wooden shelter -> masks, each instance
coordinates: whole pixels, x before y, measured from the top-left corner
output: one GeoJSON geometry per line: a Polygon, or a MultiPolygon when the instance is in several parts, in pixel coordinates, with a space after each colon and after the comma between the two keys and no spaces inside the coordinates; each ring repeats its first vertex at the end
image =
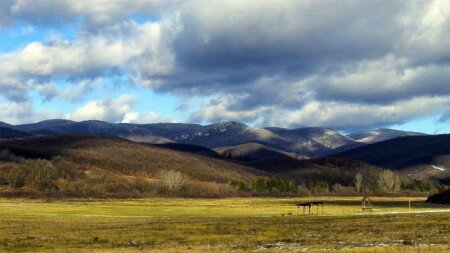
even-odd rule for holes
{"type": "Polygon", "coordinates": [[[311,214],[311,207],[316,206],[317,208],[317,214],[319,214],[319,206],[322,206],[322,215],[324,212],[324,203],[320,201],[312,201],[314,202],[310,202],[298,203],[296,204],[298,208],[297,216],[298,214],[299,216],[299,208],[302,207],[303,207],[303,214],[305,214],[305,208],[308,207],[308,214],[311,214]]]}

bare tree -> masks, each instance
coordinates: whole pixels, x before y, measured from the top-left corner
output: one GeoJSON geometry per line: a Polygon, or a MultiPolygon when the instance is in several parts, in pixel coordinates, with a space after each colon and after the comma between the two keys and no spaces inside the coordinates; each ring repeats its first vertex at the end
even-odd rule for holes
{"type": "Polygon", "coordinates": [[[388,193],[395,193],[399,191],[400,187],[400,179],[395,173],[390,170],[384,170],[380,172],[378,181],[378,185],[381,191],[388,193]]]}
{"type": "Polygon", "coordinates": [[[362,188],[362,186],[363,176],[361,172],[358,172],[355,176],[354,182],[357,194],[358,193],[360,193],[362,188]]]}
{"type": "Polygon", "coordinates": [[[170,170],[166,171],[161,171],[159,174],[159,178],[162,182],[167,188],[170,192],[177,192],[181,190],[181,189],[185,184],[187,180],[187,176],[186,176],[181,172],[173,170],[170,170]]]}

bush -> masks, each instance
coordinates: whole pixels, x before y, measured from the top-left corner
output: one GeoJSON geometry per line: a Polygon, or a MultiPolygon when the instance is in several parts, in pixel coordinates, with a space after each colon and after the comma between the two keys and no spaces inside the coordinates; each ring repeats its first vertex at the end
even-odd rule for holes
{"type": "Polygon", "coordinates": [[[78,165],[72,162],[66,160],[62,157],[58,156],[51,161],[52,164],[57,171],[58,177],[64,179],[69,180],[73,180],[84,176],[84,173],[78,169],[78,165]]]}
{"type": "Polygon", "coordinates": [[[20,188],[24,186],[25,186],[26,178],[27,175],[26,174],[23,170],[18,168],[12,171],[10,171],[7,177],[8,184],[13,188],[20,188]]]}
{"type": "Polygon", "coordinates": [[[224,197],[232,197],[239,196],[239,191],[235,188],[227,184],[224,184],[212,182],[199,181],[190,180],[186,184],[182,191],[180,192],[180,196],[187,197],[205,197],[210,198],[215,197],[213,198],[224,197]]]}
{"type": "Polygon", "coordinates": [[[240,191],[250,191],[250,189],[245,182],[238,180],[239,181],[234,181],[231,183],[231,187],[232,186],[239,190],[240,191]]]}
{"type": "Polygon", "coordinates": [[[277,177],[272,178],[260,178],[252,182],[250,188],[244,181],[233,181],[230,185],[241,191],[252,191],[260,193],[297,193],[297,186],[293,180],[286,181],[281,179],[277,177]]]}
{"type": "Polygon", "coordinates": [[[385,193],[396,193],[399,191],[401,183],[400,184],[400,179],[395,173],[390,170],[384,170],[379,173],[378,185],[380,190],[381,191],[385,193]]]}
{"type": "Polygon", "coordinates": [[[425,192],[427,193],[441,191],[445,188],[445,185],[442,185],[438,183],[433,183],[432,181],[428,180],[423,181],[419,180],[412,180],[410,181],[406,181],[401,184],[401,189],[406,190],[412,190],[418,192],[425,192]]]}
{"type": "Polygon", "coordinates": [[[159,178],[164,185],[169,191],[170,192],[174,193],[180,191],[185,184],[187,180],[187,176],[182,173],[178,171],[173,170],[169,170],[167,171],[161,171],[159,174],[159,178]]]}
{"type": "Polygon", "coordinates": [[[294,181],[291,180],[287,181],[281,179],[277,177],[266,179],[261,178],[255,181],[254,181],[252,185],[254,190],[257,192],[271,192],[290,193],[296,193],[297,191],[297,186],[296,186],[294,181]]]}
{"type": "Polygon", "coordinates": [[[355,187],[349,186],[342,186],[341,184],[337,184],[337,183],[333,185],[332,189],[334,194],[340,196],[350,196],[355,194],[356,192],[355,187]]]}
{"type": "Polygon", "coordinates": [[[307,187],[311,194],[320,194],[327,193],[329,192],[329,188],[328,183],[322,180],[317,180],[319,181],[310,181],[307,183],[307,187]]]}
{"type": "Polygon", "coordinates": [[[15,155],[7,149],[4,149],[0,150],[0,159],[1,161],[14,162],[22,162],[23,160],[23,158],[15,155]]]}
{"type": "Polygon", "coordinates": [[[14,188],[20,188],[25,186],[28,184],[31,186],[35,186],[38,190],[46,192],[47,191],[58,191],[58,185],[55,181],[59,179],[72,180],[82,175],[82,172],[77,170],[75,165],[59,157],[55,159],[51,162],[47,160],[40,159],[34,160],[26,160],[20,164],[17,168],[10,171],[7,180],[9,185],[14,188]]]}

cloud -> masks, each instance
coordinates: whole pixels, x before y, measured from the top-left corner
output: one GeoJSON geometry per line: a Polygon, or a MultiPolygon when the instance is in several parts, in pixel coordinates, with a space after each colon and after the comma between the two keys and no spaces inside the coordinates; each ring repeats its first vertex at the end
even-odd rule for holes
{"type": "Polygon", "coordinates": [[[253,122],[256,121],[263,115],[269,111],[269,108],[259,107],[255,109],[235,108],[230,110],[230,108],[233,108],[233,104],[236,99],[245,99],[245,96],[243,97],[224,96],[210,101],[208,105],[204,106],[200,109],[192,114],[189,120],[191,122],[218,122],[226,120],[231,120],[236,121],[240,120],[253,122]]]}
{"type": "Polygon", "coordinates": [[[85,0],[74,1],[70,0],[36,0],[32,1],[24,0],[6,0],[2,2],[3,8],[0,8],[0,25],[9,25],[15,21],[24,21],[34,25],[54,26],[57,24],[62,24],[82,21],[86,30],[97,31],[109,25],[117,23],[135,14],[156,15],[165,8],[166,5],[176,1],[144,0],[97,0],[93,1],[85,0]]]}
{"type": "Polygon", "coordinates": [[[123,95],[115,99],[111,99],[91,101],[87,103],[83,106],[77,109],[65,118],[76,121],[95,120],[102,120],[110,122],[120,122],[124,120],[125,115],[131,112],[133,107],[137,101],[138,97],[131,95],[123,95]]]}
{"type": "Polygon", "coordinates": [[[160,115],[152,111],[140,112],[134,111],[134,108],[137,103],[139,98],[134,95],[123,95],[114,99],[110,99],[90,101],[70,114],[66,115],[66,118],[75,121],[96,120],[100,120],[117,123],[149,123],[172,122],[177,122],[176,118],[160,115]]]}
{"type": "MultiPolygon", "coordinates": [[[[366,1],[349,2],[344,5],[327,1],[282,1],[278,2],[248,1],[239,4],[227,1],[197,1],[183,7],[173,23],[178,29],[171,45],[176,59],[175,71],[162,84],[155,88],[159,90],[209,96],[211,101],[192,115],[190,119],[211,121],[222,120],[241,120],[278,126],[282,125],[290,127],[309,125],[334,126],[340,128],[384,126],[443,112],[427,105],[437,103],[435,97],[450,96],[450,51],[446,45],[450,38],[449,4],[444,1],[420,2],[392,1],[388,6],[366,1]],[[416,108],[412,102],[420,102],[415,112],[401,109],[406,105],[416,108]],[[395,117],[389,114],[390,110],[395,111],[395,117]],[[366,120],[359,119],[367,113],[366,120]]],[[[448,106],[442,101],[435,106],[448,106]]]]}
{"type": "Polygon", "coordinates": [[[401,123],[414,118],[420,118],[425,117],[430,114],[442,112],[442,108],[450,107],[450,96],[439,96],[435,97],[422,97],[405,100],[385,105],[367,105],[344,103],[337,103],[333,102],[327,103],[323,103],[314,101],[305,105],[302,109],[294,111],[284,118],[279,116],[278,119],[281,121],[285,120],[287,125],[296,126],[328,126],[342,129],[361,128],[365,128],[375,126],[383,126],[401,123]]]}
{"type": "Polygon", "coordinates": [[[443,94],[450,94],[450,65],[440,64],[429,64],[417,66],[412,66],[408,64],[406,59],[398,59],[388,55],[387,57],[371,61],[366,61],[355,64],[344,66],[342,71],[338,73],[333,73],[329,75],[315,76],[305,79],[305,88],[315,93],[317,99],[323,100],[340,101],[348,101],[366,103],[389,103],[419,96],[435,96],[443,94]]]}
{"type": "Polygon", "coordinates": [[[70,101],[77,101],[81,100],[91,93],[95,88],[102,85],[104,81],[103,78],[97,78],[93,80],[88,79],[86,80],[82,80],[78,82],[65,91],[62,95],[63,100],[64,99],[68,99],[70,101]]]}
{"type": "Polygon", "coordinates": [[[121,123],[139,123],[143,124],[154,123],[173,123],[178,122],[178,120],[172,117],[165,116],[154,112],[146,112],[142,113],[134,112],[130,112],[126,114],[125,114],[123,119],[121,123]]]}
{"type": "MultiPolygon", "coordinates": [[[[0,8],[0,26],[12,26],[19,21],[31,26],[50,26],[54,23],[78,24],[73,41],[59,38],[33,42],[14,52],[0,52],[0,95],[14,102],[28,102],[30,92],[36,92],[49,101],[56,97],[64,97],[72,101],[78,100],[105,81],[117,78],[134,87],[146,87],[159,93],[178,96],[181,101],[191,97],[199,97],[206,102],[201,108],[184,110],[194,112],[188,116],[190,121],[211,122],[226,120],[238,120],[259,125],[271,125],[292,127],[312,125],[337,127],[342,129],[367,128],[396,124],[426,116],[442,114],[450,96],[450,3],[446,1],[391,1],[387,4],[371,1],[349,1],[344,3],[331,1],[261,0],[234,1],[222,0],[163,1],[151,0],[130,1],[126,0],[96,1],[43,0],[33,1],[6,1],[0,8]],[[70,89],[62,89],[57,85],[61,79],[71,84],[70,89]],[[138,15],[145,15],[147,22],[132,21],[138,15]]],[[[80,119],[97,117],[114,122],[127,122],[171,120],[151,113],[137,113],[132,110],[132,101],[122,102],[129,107],[120,111],[112,108],[118,106],[103,98],[97,98],[70,115],[80,119]]]]}
{"type": "Polygon", "coordinates": [[[72,41],[57,39],[46,43],[37,41],[29,43],[23,48],[13,52],[4,53],[0,52],[0,88],[4,91],[1,95],[14,101],[25,101],[29,92],[36,91],[48,99],[55,96],[48,96],[48,89],[42,89],[42,84],[55,83],[63,79],[77,87],[78,91],[90,91],[86,86],[88,82],[95,83],[100,77],[109,78],[115,76],[128,76],[133,72],[141,72],[141,69],[149,68],[147,72],[157,74],[164,69],[169,57],[162,58],[152,57],[158,48],[160,28],[158,23],[148,23],[140,24],[130,21],[110,27],[101,34],[93,36],[82,36],[72,41]],[[152,68],[153,64],[160,68],[152,68]]]}
{"type": "Polygon", "coordinates": [[[444,112],[439,119],[440,124],[441,123],[445,123],[450,121],[450,106],[448,106],[448,108],[444,112]]]}
{"type": "Polygon", "coordinates": [[[61,113],[55,111],[47,110],[36,110],[31,102],[24,102],[18,103],[6,101],[0,99],[0,120],[10,124],[16,124],[31,123],[39,121],[43,119],[50,118],[60,118],[62,117],[61,113]]]}

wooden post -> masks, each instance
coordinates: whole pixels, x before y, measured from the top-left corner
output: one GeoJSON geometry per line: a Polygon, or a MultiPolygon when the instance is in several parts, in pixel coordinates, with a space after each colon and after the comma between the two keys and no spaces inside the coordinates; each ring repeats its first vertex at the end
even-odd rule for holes
{"type": "Polygon", "coordinates": [[[409,200],[408,203],[408,210],[411,211],[411,200],[409,200]]]}

